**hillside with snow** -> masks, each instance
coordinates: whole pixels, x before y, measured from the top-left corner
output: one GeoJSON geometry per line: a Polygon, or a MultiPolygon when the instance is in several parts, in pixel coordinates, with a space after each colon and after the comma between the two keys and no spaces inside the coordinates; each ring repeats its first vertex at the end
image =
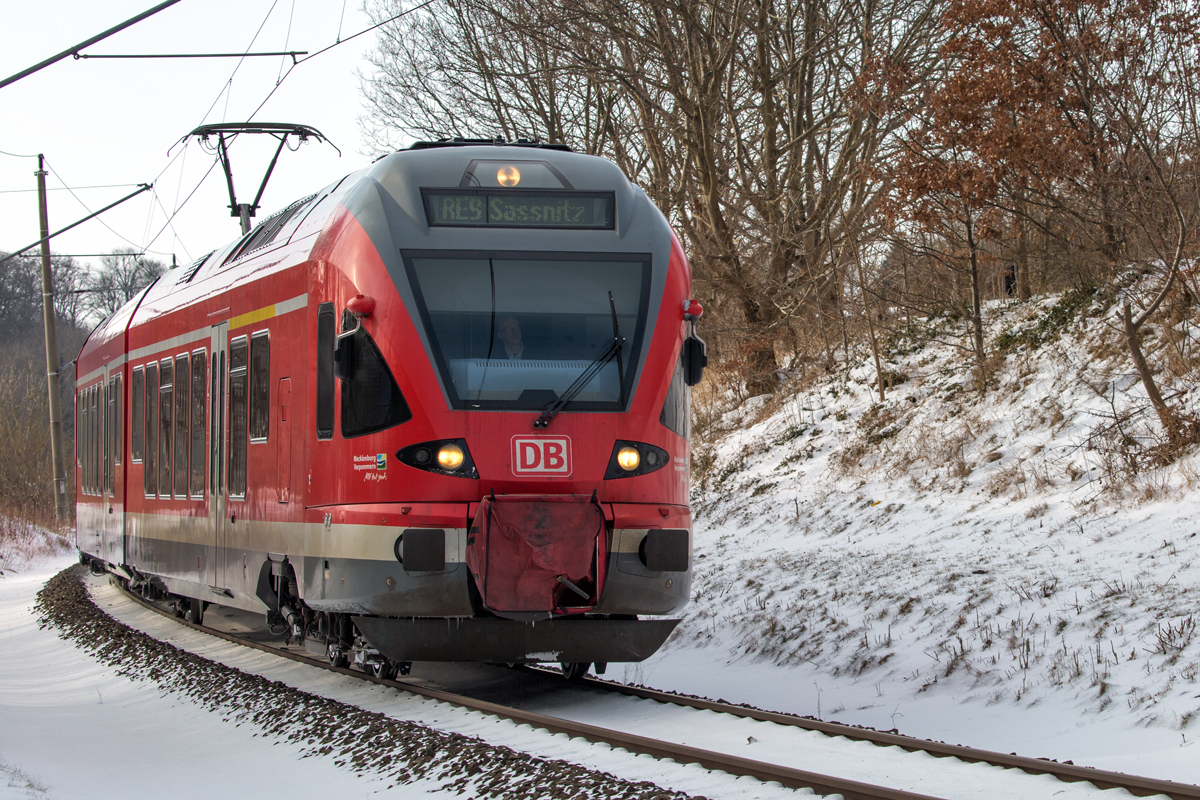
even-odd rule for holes
{"type": "MultiPolygon", "coordinates": [[[[696,525],[694,599],[672,641],[654,660],[625,670],[625,679],[928,737],[1192,781],[1200,780],[1200,682],[1200,576],[1199,463],[1194,451],[1165,465],[1154,416],[1122,343],[1112,302],[1084,291],[1024,303],[997,302],[986,307],[987,343],[994,362],[985,393],[978,392],[965,339],[968,322],[942,318],[923,323],[924,338],[892,336],[884,367],[897,383],[879,403],[869,351],[840,372],[766,397],[697,402],[693,497],[696,525]]],[[[1163,393],[1176,406],[1194,413],[1193,376],[1187,373],[1196,330],[1183,320],[1174,327],[1155,326],[1146,339],[1163,393]]]]}

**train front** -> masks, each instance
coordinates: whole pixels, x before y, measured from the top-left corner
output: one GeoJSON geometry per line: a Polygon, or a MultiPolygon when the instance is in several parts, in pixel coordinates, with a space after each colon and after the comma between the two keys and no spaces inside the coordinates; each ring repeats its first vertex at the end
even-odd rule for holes
{"type": "Polygon", "coordinates": [[[347,645],[348,617],[367,647],[391,662],[462,660],[505,662],[555,661],[577,666],[644,659],[660,647],[678,622],[667,617],[686,605],[691,583],[691,517],[688,505],[688,394],[704,358],[694,331],[688,262],[660,211],[610,161],[542,146],[425,146],[386,157],[346,192],[344,217],[328,227],[315,281],[339,312],[332,367],[338,378],[341,422],[325,464],[319,453],[311,504],[327,525],[369,527],[374,557],[325,560],[322,576],[308,569],[307,606],[330,616],[322,627],[347,645]]]}

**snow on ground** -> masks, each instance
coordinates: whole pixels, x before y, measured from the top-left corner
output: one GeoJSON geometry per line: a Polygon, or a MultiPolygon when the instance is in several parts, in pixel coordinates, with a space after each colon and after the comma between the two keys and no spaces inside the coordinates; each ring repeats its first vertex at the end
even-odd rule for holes
{"type": "MultiPolygon", "coordinates": [[[[0,580],[0,784],[0,799],[124,798],[153,786],[155,794],[175,798],[278,796],[334,796],[351,789],[363,797],[385,787],[378,779],[358,778],[325,759],[300,759],[297,747],[276,747],[274,739],[248,727],[237,727],[185,700],[161,693],[153,684],[130,681],[59,638],[55,631],[40,629],[31,608],[37,592],[49,577],[76,560],[66,555],[0,580]]],[[[438,795],[434,781],[409,787],[412,796],[438,795]]]]}
{"type": "MultiPolygon", "coordinates": [[[[1154,422],[1107,310],[1085,293],[1024,304],[994,304],[987,309],[989,349],[1010,342],[983,397],[973,390],[968,355],[955,343],[894,342],[885,368],[906,378],[878,403],[871,360],[773,401],[754,397],[716,418],[694,449],[695,573],[692,602],[667,647],[643,664],[615,670],[623,680],[953,742],[1177,780],[1200,782],[1199,712],[1200,523],[1195,514],[1200,483],[1196,456],[1136,474],[1127,465],[1152,457],[1154,422]]],[[[1164,394],[1188,392],[1187,378],[1171,375],[1172,355],[1191,347],[1186,323],[1148,336],[1164,394]]],[[[1195,411],[1191,395],[1171,400],[1195,411]]],[[[952,322],[941,320],[942,335],[950,340],[952,322]]]]}
{"type": "MultiPolygon", "coordinates": [[[[566,688],[543,698],[523,697],[522,709],[708,750],[933,796],[964,800],[1000,797],[1047,798],[1130,797],[1125,791],[1101,790],[1087,783],[1063,783],[1053,777],[907,752],[895,747],[883,747],[776,724],[729,717],[714,712],[671,706],[654,701],[566,688]]],[[[394,719],[407,720],[509,746],[542,757],[562,759],[706,797],[786,798],[812,795],[714,773],[692,765],[682,766],[594,746],[391,689],[245,649],[180,626],[135,604],[106,583],[91,582],[92,595],[105,611],[130,627],[209,659],[350,705],[384,713],[394,719]]]]}
{"type": "MultiPolygon", "coordinates": [[[[129,796],[132,785],[174,798],[371,795],[452,797],[473,796],[472,785],[444,789],[445,779],[397,781],[394,774],[402,765],[379,771],[360,766],[358,761],[290,736],[289,719],[312,709],[269,711],[279,719],[269,730],[247,722],[253,698],[238,701],[214,699],[208,711],[192,697],[133,674],[121,674],[48,628],[40,628],[32,606],[41,585],[75,559],[63,556],[19,573],[7,573],[0,584],[0,798],[116,798],[129,796]]],[[[464,743],[483,741],[552,762],[574,764],[624,779],[714,798],[774,800],[808,794],[748,779],[715,774],[695,765],[680,765],[556,735],[252,651],[185,628],[127,602],[101,579],[95,586],[102,604],[121,607],[120,616],[159,638],[214,661],[307,692],[438,731],[469,737],[464,743]]],[[[542,797],[567,797],[579,787],[549,781],[542,797]]],[[[628,796],[676,797],[640,783],[628,796]]]]}

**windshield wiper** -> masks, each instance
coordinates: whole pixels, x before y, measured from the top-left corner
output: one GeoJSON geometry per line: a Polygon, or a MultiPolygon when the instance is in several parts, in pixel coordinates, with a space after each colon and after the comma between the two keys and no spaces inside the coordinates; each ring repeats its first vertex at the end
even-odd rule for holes
{"type": "Polygon", "coordinates": [[[624,392],[623,365],[621,354],[625,340],[620,334],[612,294],[609,291],[610,309],[612,313],[614,332],[614,338],[608,346],[575,380],[556,400],[546,406],[538,419],[534,421],[534,429],[544,429],[563,408],[580,393],[587,384],[610,362],[616,357],[618,364],[618,369],[622,401],[624,392]]]}
{"type": "Polygon", "coordinates": [[[534,423],[534,427],[539,429],[546,428],[552,419],[572,400],[580,393],[583,389],[599,372],[606,365],[618,355],[625,341],[623,337],[616,337],[609,345],[603,353],[592,362],[584,371],[564,392],[559,398],[547,406],[539,417],[534,423]]]}

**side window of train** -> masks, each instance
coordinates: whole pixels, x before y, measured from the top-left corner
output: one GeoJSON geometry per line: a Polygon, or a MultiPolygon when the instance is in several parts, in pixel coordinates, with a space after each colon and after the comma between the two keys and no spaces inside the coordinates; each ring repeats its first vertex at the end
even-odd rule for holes
{"type": "Polygon", "coordinates": [[[260,443],[268,440],[270,411],[270,344],[269,331],[264,330],[253,334],[250,341],[250,370],[249,417],[249,435],[251,443],[260,443]]]}
{"type": "Polygon", "coordinates": [[[103,416],[105,407],[104,396],[104,384],[102,382],[96,386],[93,410],[95,417],[93,478],[93,490],[94,494],[100,494],[103,486],[103,445],[104,423],[103,416]]]}
{"type": "Polygon", "coordinates": [[[202,498],[205,490],[205,427],[206,350],[198,349],[191,354],[191,412],[190,475],[189,480],[190,496],[194,498],[202,498]]]}
{"type": "Polygon", "coordinates": [[[86,395],[86,390],[77,391],[76,406],[76,426],[77,430],[76,443],[77,466],[79,470],[80,486],[86,492],[86,474],[84,468],[86,461],[86,433],[87,429],[86,408],[87,404],[86,395]]]}
{"type": "Polygon", "coordinates": [[[685,439],[690,438],[690,388],[684,380],[683,353],[677,361],[668,391],[660,416],[660,422],[674,432],[685,439]]]}
{"type": "Polygon", "coordinates": [[[228,494],[229,498],[242,498],[246,497],[247,475],[247,450],[248,338],[244,336],[230,341],[229,354],[229,435],[228,494]]]}
{"type": "Polygon", "coordinates": [[[144,460],[143,467],[145,496],[154,498],[157,494],[156,446],[158,423],[158,399],[159,387],[157,363],[148,363],[146,367],[145,392],[144,396],[146,409],[144,431],[144,460]]]}
{"type": "Polygon", "coordinates": [[[115,388],[115,377],[108,380],[105,396],[105,407],[104,462],[104,492],[111,494],[113,490],[113,463],[115,456],[115,407],[116,403],[115,388]]]}
{"type": "Polygon", "coordinates": [[[142,367],[137,367],[132,371],[131,390],[132,408],[131,431],[131,462],[141,463],[143,455],[143,435],[145,410],[144,399],[145,374],[142,367]]]}
{"type": "MultiPolygon", "coordinates": [[[[360,327],[353,337],[353,364],[351,376],[341,382],[341,428],[343,438],[350,438],[380,431],[408,421],[412,418],[412,413],[378,348],[365,329],[360,327]]],[[[343,318],[343,328],[348,329],[356,323],[348,313],[343,318]]]]}
{"type": "Polygon", "coordinates": [[[113,409],[113,424],[114,428],[113,439],[113,464],[121,464],[123,459],[122,418],[124,409],[122,387],[122,375],[117,375],[110,384],[112,390],[110,403],[113,409]]]}
{"type": "Polygon", "coordinates": [[[79,410],[77,415],[79,432],[78,437],[78,457],[80,472],[80,482],[82,490],[87,492],[87,467],[88,459],[87,455],[88,435],[88,390],[79,391],[79,410]]]}
{"type": "Polygon", "coordinates": [[[168,357],[160,362],[159,375],[159,414],[158,481],[158,496],[163,499],[170,498],[172,489],[171,477],[172,457],[171,449],[173,422],[173,361],[168,357]]]}
{"type": "Polygon", "coordinates": [[[333,303],[321,303],[318,312],[316,352],[317,359],[316,394],[316,431],[318,440],[332,439],[334,423],[334,373],[333,352],[335,336],[335,315],[333,303]]]}
{"type": "Polygon", "coordinates": [[[185,499],[188,493],[188,476],[189,472],[188,447],[190,439],[189,422],[190,396],[189,386],[190,374],[190,358],[188,352],[175,357],[176,387],[174,408],[175,418],[173,456],[173,471],[174,477],[173,494],[176,499],[185,499]]]}

